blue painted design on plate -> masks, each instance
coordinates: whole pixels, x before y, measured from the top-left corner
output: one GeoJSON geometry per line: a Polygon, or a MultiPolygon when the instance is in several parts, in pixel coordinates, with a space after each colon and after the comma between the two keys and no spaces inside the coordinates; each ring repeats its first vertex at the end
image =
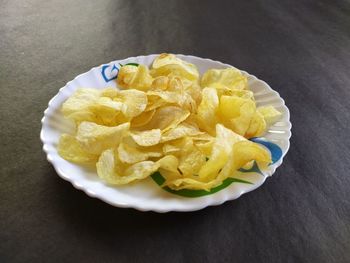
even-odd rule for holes
{"type": "Polygon", "coordinates": [[[273,143],[261,138],[256,137],[254,138],[250,138],[250,140],[256,143],[262,144],[264,146],[268,148],[271,153],[272,164],[276,163],[282,156],[282,152],[281,148],[277,145],[273,143]]]}
{"type": "Polygon", "coordinates": [[[119,72],[119,69],[114,63],[113,66],[109,65],[103,65],[102,68],[101,72],[102,76],[106,83],[116,78],[119,72]]]}

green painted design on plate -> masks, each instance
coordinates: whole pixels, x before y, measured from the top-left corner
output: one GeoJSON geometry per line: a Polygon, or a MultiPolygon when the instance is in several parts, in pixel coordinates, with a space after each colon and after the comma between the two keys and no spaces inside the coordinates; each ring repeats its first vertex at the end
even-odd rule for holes
{"type": "MultiPolygon", "coordinates": [[[[188,189],[174,190],[166,186],[162,187],[165,191],[178,195],[185,197],[199,197],[208,195],[213,194],[227,187],[231,184],[235,182],[237,183],[252,184],[251,182],[244,180],[236,178],[226,178],[220,185],[213,188],[208,191],[204,190],[192,190],[188,189]]],[[[151,176],[154,181],[160,186],[162,186],[165,181],[165,178],[158,172],[155,173],[151,175],[151,176]]]]}

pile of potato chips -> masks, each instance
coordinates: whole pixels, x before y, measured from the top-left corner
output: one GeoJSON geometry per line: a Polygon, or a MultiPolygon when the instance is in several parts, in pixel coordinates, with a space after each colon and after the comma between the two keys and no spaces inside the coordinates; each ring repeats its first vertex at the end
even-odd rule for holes
{"type": "Polygon", "coordinates": [[[120,68],[117,80],[118,88],[108,88],[104,90],[81,88],[63,103],[62,110],[63,115],[76,123],[76,131],[74,135],[62,134],[58,147],[59,154],[65,159],[77,163],[91,163],[96,164],[98,176],[110,184],[121,185],[146,178],[158,170],[165,179],[164,185],[176,190],[183,189],[201,189],[208,190],[222,183],[223,180],[234,175],[237,170],[255,161],[263,170],[271,161],[270,153],[263,147],[246,139],[262,135],[267,125],[273,123],[281,114],[271,106],[262,108],[256,108],[253,93],[248,89],[247,78],[237,68],[209,69],[201,78],[195,65],[186,62],[171,54],[162,54],[154,60],[151,69],[143,65],[126,65],[120,68]]]}

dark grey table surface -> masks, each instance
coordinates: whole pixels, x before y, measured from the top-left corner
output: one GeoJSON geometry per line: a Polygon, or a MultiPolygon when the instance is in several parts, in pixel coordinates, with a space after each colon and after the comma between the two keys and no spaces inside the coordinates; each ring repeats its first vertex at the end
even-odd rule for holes
{"type": "Polygon", "coordinates": [[[85,1],[1,0],[0,5],[0,142],[0,262],[350,262],[350,132],[350,1],[140,1],[85,1]],[[238,199],[216,207],[210,207],[198,212],[161,214],[116,208],[89,197],[58,177],[42,151],[39,136],[41,118],[49,100],[67,81],[97,65],[128,56],[161,52],[191,54],[223,61],[256,75],[267,82],[281,94],[290,110],[293,125],[290,151],[279,169],[262,187],[238,199]]]}

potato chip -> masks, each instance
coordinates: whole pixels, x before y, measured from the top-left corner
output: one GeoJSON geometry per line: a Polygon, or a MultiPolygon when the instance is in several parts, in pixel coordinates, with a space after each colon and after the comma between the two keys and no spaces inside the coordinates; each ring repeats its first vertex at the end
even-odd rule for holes
{"type": "Polygon", "coordinates": [[[167,102],[162,99],[158,96],[156,95],[152,95],[148,94],[147,99],[148,97],[148,103],[146,107],[145,112],[155,110],[163,106],[167,106],[168,104],[167,102]]]}
{"type": "Polygon", "coordinates": [[[67,134],[62,134],[59,141],[58,146],[58,152],[60,156],[69,161],[71,161],[77,163],[94,163],[98,160],[98,155],[92,154],[85,151],[84,150],[80,145],[78,141],[76,140],[74,136],[67,134]]]}
{"type": "Polygon", "coordinates": [[[266,127],[266,123],[263,116],[260,112],[256,111],[251,120],[249,127],[246,132],[244,136],[247,138],[257,137],[262,135],[265,131],[266,127]]]}
{"type": "Polygon", "coordinates": [[[269,125],[277,121],[277,120],[282,114],[272,106],[263,106],[265,107],[260,107],[256,110],[260,113],[261,113],[264,118],[265,122],[269,125]]]}
{"type": "Polygon", "coordinates": [[[117,82],[119,86],[125,89],[132,89],[145,90],[149,89],[152,83],[153,79],[149,73],[149,71],[147,67],[143,65],[136,66],[130,65],[126,65],[122,67],[121,67],[118,74],[117,78],[117,82]]]}
{"type": "Polygon", "coordinates": [[[204,87],[210,87],[212,84],[217,83],[221,84],[229,88],[230,89],[237,89],[241,90],[247,88],[247,78],[242,74],[240,70],[237,69],[232,67],[233,68],[219,69],[211,69],[204,73],[204,74],[201,81],[201,86],[204,87]]]}
{"type": "Polygon", "coordinates": [[[169,143],[165,143],[167,144],[164,144],[162,149],[164,154],[166,155],[169,154],[175,153],[180,151],[181,150],[180,148],[169,143]]]}
{"type": "Polygon", "coordinates": [[[172,104],[176,104],[183,108],[193,111],[196,107],[195,101],[192,98],[189,94],[185,92],[181,92],[163,91],[150,91],[146,94],[153,96],[157,96],[167,103],[172,104]]]}
{"type": "Polygon", "coordinates": [[[245,99],[235,96],[225,96],[225,95],[220,98],[219,110],[219,114],[222,119],[223,123],[228,127],[240,135],[244,135],[249,127],[251,120],[255,114],[256,108],[254,101],[249,99],[245,99]]]}
{"type": "Polygon", "coordinates": [[[80,88],[70,97],[64,102],[61,109],[64,116],[68,116],[74,113],[82,111],[88,111],[88,109],[100,96],[100,91],[95,89],[80,88]]]}
{"type": "Polygon", "coordinates": [[[138,129],[142,128],[143,130],[156,129],[161,129],[163,133],[175,127],[180,123],[186,119],[190,114],[191,113],[187,110],[183,109],[179,107],[173,106],[167,106],[159,108],[158,108],[150,121],[144,126],[138,128],[138,129]]]}
{"type": "Polygon", "coordinates": [[[182,60],[176,57],[175,55],[171,54],[162,54],[157,58],[155,59],[152,65],[151,75],[154,77],[159,76],[165,76],[171,74],[189,79],[190,80],[196,80],[199,78],[199,74],[197,69],[195,65],[192,64],[182,60]]]}
{"type": "Polygon", "coordinates": [[[181,138],[187,136],[194,136],[202,134],[204,134],[204,132],[202,132],[196,127],[186,123],[181,123],[176,127],[166,132],[162,135],[161,142],[164,142],[181,138]]]}
{"type": "Polygon", "coordinates": [[[154,108],[153,110],[147,111],[146,111],[135,117],[131,120],[131,127],[138,127],[146,125],[152,118],[156,111],[154,108]]]}
{"type": "Polygon", "coordinates": [[[123,103],[115,101],[108,97],[99,97],[95,102],[95,103],[90,106],[89,107],[90,113],[91,111],[94,115],[96,120],[98,120],[97,123],[109,126],[111,125],[115,125],[117,121],[116,118],[120,113],[123,107],[123,103]]]}
{"type": "Polygon", "coordinates": [[[215,141],[213,138],[212,140],[206,141],[195,141],[195,144],[198,149],[208,158],[208,155],[209,157],[212,151],[213,145],[215,141]]]}
{"type": "Polygon", "coordinates": [[[150,90],[154,90],[156,91],[158,90],[163,91],[168,89],[169,79],[167,76],[158,76],[160,77],[156,77],[153,81],[150,90]]]}
{"type": "Polygon", "coordinates": [[[140,180],[146,178],[156,171],[157,171],[160,165],[159,163],[151,161],[142,161],[128,166],[121,163],[118,157],[112,149],[108,149],[102,153],[96,165],[97,171],[98,176],[107,182],[111,184],[120,185],[127,184],[131,182],[136,180],[140,180]]]}
{"type": "Polygon", "coordinates": [[[265,169],[267,165],[271,163],[271,157],[270,152],[258,144],[247,140],[243,141],[241,141],[234,144],[233,148],[233,152],[232,156],[233,160],[233,170],[237,170],[249,162],[253,160],[255,160],[258,164],[261,169],[265,169]]]}
{"type": "Polygon", "coordinates": [[[102,90],[101,91],[100,95],[103,97],[107,97],[113,99],[118,97],[120,92],[121,91],[115,88],[106,88],[102,90]]]}
{"type": "Polygon", "coordinates": [[[73,121],[78,124],[81,122],[85,121],[98,123],[99,124],[103,124],[103,122],[96,114],[92,112],[88,109],[82,109],[84,110],[74,112],[69,114],[65,116],[66,118],[73,121]]]}
{"type": "Polygon", "coordinates": [[[178,169],[179,162],[177,157],[173,155],[169,155],[165,156],[161,159],[158,162],[159,166],[160,164],[160,169],[171,172],[175,173],[179,172],[178,171],[177,167],[178,169]]]}
{"type": "Polygon", "coordinates": [[[208,161],[205,163],[199,172],[199,177],[202,179],[212,179],[226,163],[229,155],[232,150],[233,144],[239,141],[246,140],[245,138],[235,133],[231,130],[226,128],[220,124],[216,124],[216,136],[215,141],[213,145],[211,154],[208,161]]]}
{"type": "Polygon", "coordinates": [[[218,98],[216,89],[212,88],[204,88],[202,91],[202,100],[198,108],[197,114],[199,125],[200,127],[210,133],[214,133],[215,126],[217,122],[217,118],[216,114],[218,109],[219,104],[219,100],[218,98]]]}
{"type": "Polygon", "coordinates": [[[160,143],[162,137],[161,130],[159,129],[151,129],[153,130],[137,131],[131,132],[130,134],[133,139],[138,145],[143,146],[151,146],[156,145],[160,143]]]}
{"type": "Polygon", "coordinates": [[[146,107],[148,102],[146,94],[144,92],[133,89],[129,89],[131,90],[124,90],[120,92],[119,97],[123,103],[122,111],[125,117],[130,118],[132,118],[139,115],[144,111],[146,107]]]}
{"type": "Polygon", "coordinates": [[[126,134],[129,131],[130,123],[125,123],[115,127],[110,127],[99,125],[95,123],[89,122],[82,122],[78,127],[77,131],[77,135],[76,137],[78,141],[86,152],[94,154],[101,154],[105,149],[116,147],[120,143],[122,136],[126,134]]]}
{"type": "Polygon", "coordinates": [[[149,158],[154,157],[161,157],[162,153],[161,152],[157,152],[147,151],[147,149],[142,150],[142,149],[134,147],[129,145],[125,142],[123,142],[119,144],[118,149],[118,156],[121,161],[125,163],[135,163],[146,160],[149,158]]]}
{"type": "Polygon", "coordinates": [[[187,176],[196,175],[204,164],[206,163],[206,155],[199,150],[198,148],[193,145],[190,149],[183,151],[182,150],[181,156],[179,162],[179,167],[178,167],[182,174],[182,175],[187,176]]]}

